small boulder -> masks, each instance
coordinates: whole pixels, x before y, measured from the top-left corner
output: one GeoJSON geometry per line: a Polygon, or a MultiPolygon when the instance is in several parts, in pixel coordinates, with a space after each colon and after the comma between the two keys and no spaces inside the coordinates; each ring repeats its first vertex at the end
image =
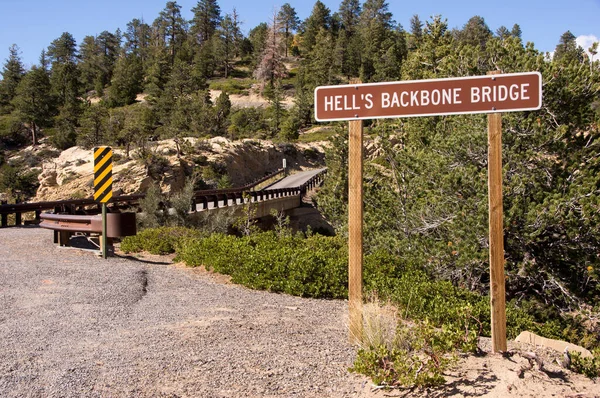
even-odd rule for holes
{"type": "Polygon", "coordinates": [[[559,340],[551,339],[542,337],[533,333],[527,331],[523,331],[516,337],[515,341],[518,342],[525,343],[552,349],[560,352],[564,352],[566,348],[571,352],[575,351],[580,352],[582,357],[593,357],[592,353],[588,350],[580,346],[570,343],[559,340]]]}

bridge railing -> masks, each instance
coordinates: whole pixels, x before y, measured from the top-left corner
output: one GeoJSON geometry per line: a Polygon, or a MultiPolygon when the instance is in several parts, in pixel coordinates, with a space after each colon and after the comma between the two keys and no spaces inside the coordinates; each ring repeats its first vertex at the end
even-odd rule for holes
{"type": "MultiPolygon", "coordinates": [[[[254,187],[283,173],[284,169],[280,169],[242,187],[228,189],[195,191],[191,210],[196,212],[196,203],[205,203],[222,200],[228,205],[228,199],[243,201],[246,193],[255,200],[269,199],[283,195],[304,194],[306,190],[312,188],[317,181],[322,181],[324,172],[319,173],[300,187],[274,190],[253,191],[254,187]]],[[[14,226],[19,226],[23,224],[23,213],[35,212],[35,222],[39,224],[41,212],[51,210],[55,213],[78,214],[96,214],[101,210],[100,205],[91,198],[11,204],[0,203],[0,228],[8,227],[8,216],[14,214],[14,226]]],[[[137,206],[140,199],[145,198],[143,194],[114,196],[109,202],[113,208],[137,206]]]]}
{"type": "Polygon", "coordinates": [[[315,175],[303,184],[297,187],[288,188],[268,189],[257,191],[241,188],[237,188],[225,190],[205,191],[197,191],[194,196],[192,206],[192,211],[197,211],[200,205],[200,211],[209,209],[209,203],[213,204],[213,208],[228,207],[230,201],[235,205],[251,202],[256,202],[270,200],[290,196],[304,196],[310,190],[320,184],[323,180],[327,170],[325,169],[315,175]]]}

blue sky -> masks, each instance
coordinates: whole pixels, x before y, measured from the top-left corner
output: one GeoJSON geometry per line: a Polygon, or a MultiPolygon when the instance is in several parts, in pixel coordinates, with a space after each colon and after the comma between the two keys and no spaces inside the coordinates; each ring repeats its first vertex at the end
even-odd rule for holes
{"type": "MultiPolygon", "coordinates": [[[[461,27],[474,15],[482,16],[493,31],[502,25],[511,28],[514,23],[521,25],[523,41],[533,41],[537,49],[544,51],[553,51],[562,33],[569,30],[587,47],[600,37],[600,0],[505,0],[496,2],[479,0],[425,0],[409,1],[387,0],[396,21],[408,29],[410,17],[417,13],[423,21],[438,13],[448,20],[449,28],[461,27]]],[[[8,55],[8,47],[14,43],[20,47],[22,60],[28,67],[38,62],[39,54],[56,38],[66,31],[70,32],[79,44],[85,35],[95,35],[105,30],[114,31],[118,28],[125,29],[127,22],[134,18],[143,18],[150,24],[166,4],[166,0],[104,0],[100,1],[72,0],[0,0],[2,15],[0,26],[0,61],[3,65],[8,55]]],[[[242,30],[246,33],[260,22],[267,22],[276,8],[287,2],[295,8],[300,18],[304,19],[310,15],[314,1],[285,0],[281,1],[265,0],[238,1],[234,0],[219,0],[222,14],[231,13],[235,7],[243,22],[242,30]]],[[[179,0],[185,18],[192,18],[191,9],[197,4],[197,0],[179,0]]],[[[338,10],[341,0],[321,0],[333,12],[338,10]]]]}

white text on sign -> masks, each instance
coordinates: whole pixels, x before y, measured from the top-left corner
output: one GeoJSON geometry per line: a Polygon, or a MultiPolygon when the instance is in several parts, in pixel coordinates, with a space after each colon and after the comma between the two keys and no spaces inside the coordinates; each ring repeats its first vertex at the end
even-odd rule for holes
{"type": "MultiPolygon", "coordinates": [[[[449,88],[450,89],[416,90],[405,90],[389,92],[382,92],[380,96],[380,108],[399,108],[463,104],[463,94],[461,88],[449,88]]],[[[468,99],[470,103],[485,103],[526,100],[530,99],[528,83],[514,84],[509,86],[503,85],[471,87],[468,99]]],[[[372,109],[374,105],[373,94],[361,94],[324,96],[324,111],[343,111],[367,109],[372,109]]]]}

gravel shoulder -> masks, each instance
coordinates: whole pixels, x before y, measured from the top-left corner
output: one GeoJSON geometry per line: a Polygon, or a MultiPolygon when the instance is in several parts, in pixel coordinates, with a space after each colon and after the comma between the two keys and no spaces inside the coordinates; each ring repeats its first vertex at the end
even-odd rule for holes
{"type": "Polygon", "coordinates": [[[205,272],[172,264],[163,257],[102,259],[90,252],[56,247],[52,242],[52,231],[36,228],[0,228],[0,396],[5,397],[233,397],[353,397],[368,393],[365,378],[346,372],[356,354],[347,340],[345,316],[347,307],[344,301],[313,300],[255,291],[226,283],[205,272]]]}

